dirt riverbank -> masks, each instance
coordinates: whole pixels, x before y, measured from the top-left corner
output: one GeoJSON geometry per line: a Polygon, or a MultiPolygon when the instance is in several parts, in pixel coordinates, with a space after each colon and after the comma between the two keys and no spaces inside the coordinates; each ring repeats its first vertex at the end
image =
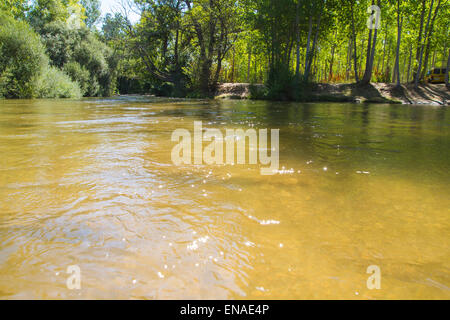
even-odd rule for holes
{"type": "MultiPolygon", "coordinates": [[[[411,104],[450,105],[450,91],[446,88],[445,84],[425,84],[421,85],[416,89],[413,84],[402,85],[401,88],[396,88],[394,84],[380,83],[374,83],[364,86],[353,84],[315,84],[311,89],[311,93],[306,99],[307,102],[344,102],[367,103],[392,103],[411,104]]],[[[251,98],[251,85],[247,83],[225,83],[220,85],[216,94],[216,98],[221,99],[246,99],[251,98]]],[[[256,84],[253,90],[264,90],[264,85],[256,84]]]]}

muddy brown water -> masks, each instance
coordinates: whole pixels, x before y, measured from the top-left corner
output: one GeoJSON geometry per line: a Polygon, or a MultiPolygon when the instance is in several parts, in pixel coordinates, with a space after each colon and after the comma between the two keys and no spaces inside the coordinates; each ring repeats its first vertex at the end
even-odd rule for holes
{"type": "Polygon", "coordinates": [[[128,97],[109,99],[88,99],[77,101],[0,101],[0,299],[91,299],[345,299],[450,298],[450,196],[450,112],[447,108],[426,106],[280,103],[241,101],[196,101],[128,97]],[[280,128],[280,174],[262,177],[259,165],[188,165],[174,166],[171,160],[171,133],[178,128],[192,129],[195,120],[201,120],[206,128],[280,128]],[[368,290],[366,269],[372,265],[380,266],[381,290],[368,290]],[[81,271],[81,290],[68,290],[67,266],[78,265],[81,271]]]}

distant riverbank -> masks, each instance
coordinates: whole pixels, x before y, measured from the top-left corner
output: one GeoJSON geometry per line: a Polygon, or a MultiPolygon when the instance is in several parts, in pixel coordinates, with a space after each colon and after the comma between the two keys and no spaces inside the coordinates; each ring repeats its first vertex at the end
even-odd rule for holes
{"type": "MultiPolygon", "coordinates": [[[[313,84],[309,95],[305,97],[306,102],[343,102],[366,103],[387,103],[410,104],[450,105],[450,93],[444,84],[429,84],[421,85],[416,89],[413,84],[402,85],[401,88],[396,88],[394,84],[380,83],[373,83],[366,86],[361,86],[354,84],[313,84]]],[[[220,85],[214,98],[221,99],[252,99],[256,93],[264,91],[265,86],[260,84],[236,83],[225,83],[220,85]]]]}

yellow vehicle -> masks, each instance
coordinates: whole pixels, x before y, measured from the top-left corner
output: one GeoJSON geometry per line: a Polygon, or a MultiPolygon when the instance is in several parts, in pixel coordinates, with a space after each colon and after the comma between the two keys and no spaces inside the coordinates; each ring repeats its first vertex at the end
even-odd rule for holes
{"type": "Polygon", "coordinates": [[[428,71],[425,77],[425,81],[429,83],[444,83],[445,81],[445,77],[447,70],[444,68],[435,68],[429,71],[428,71]]]}

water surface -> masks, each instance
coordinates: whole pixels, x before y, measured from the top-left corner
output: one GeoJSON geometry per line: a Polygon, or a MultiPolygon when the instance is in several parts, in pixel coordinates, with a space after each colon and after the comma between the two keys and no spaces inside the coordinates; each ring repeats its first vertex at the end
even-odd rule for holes
{"type": "Polygon", "coordinates": [[[0,298],[150,299],[343,299],[450,298],[450,196],[450,111],[446,108],[425,106],[333,104],[298,104],[240,101],[191,101],[129,97],[112,99],[71,101],[0,101],[0,298]],[[171,159],[171,133],[178,128],[193,129],[194,120],[201,120],[206,128],[280,128],[280,163],[285,169],[275,176],[261,176],[259,165],[213,166],[173,165],[171,159]],[[82,290],[68,290],[66,268],[76,264],[81,268],[82,290]],[[380,266],[382,274],[381,290],[368,290],[366,268],[371,265],[380,266]]]}

